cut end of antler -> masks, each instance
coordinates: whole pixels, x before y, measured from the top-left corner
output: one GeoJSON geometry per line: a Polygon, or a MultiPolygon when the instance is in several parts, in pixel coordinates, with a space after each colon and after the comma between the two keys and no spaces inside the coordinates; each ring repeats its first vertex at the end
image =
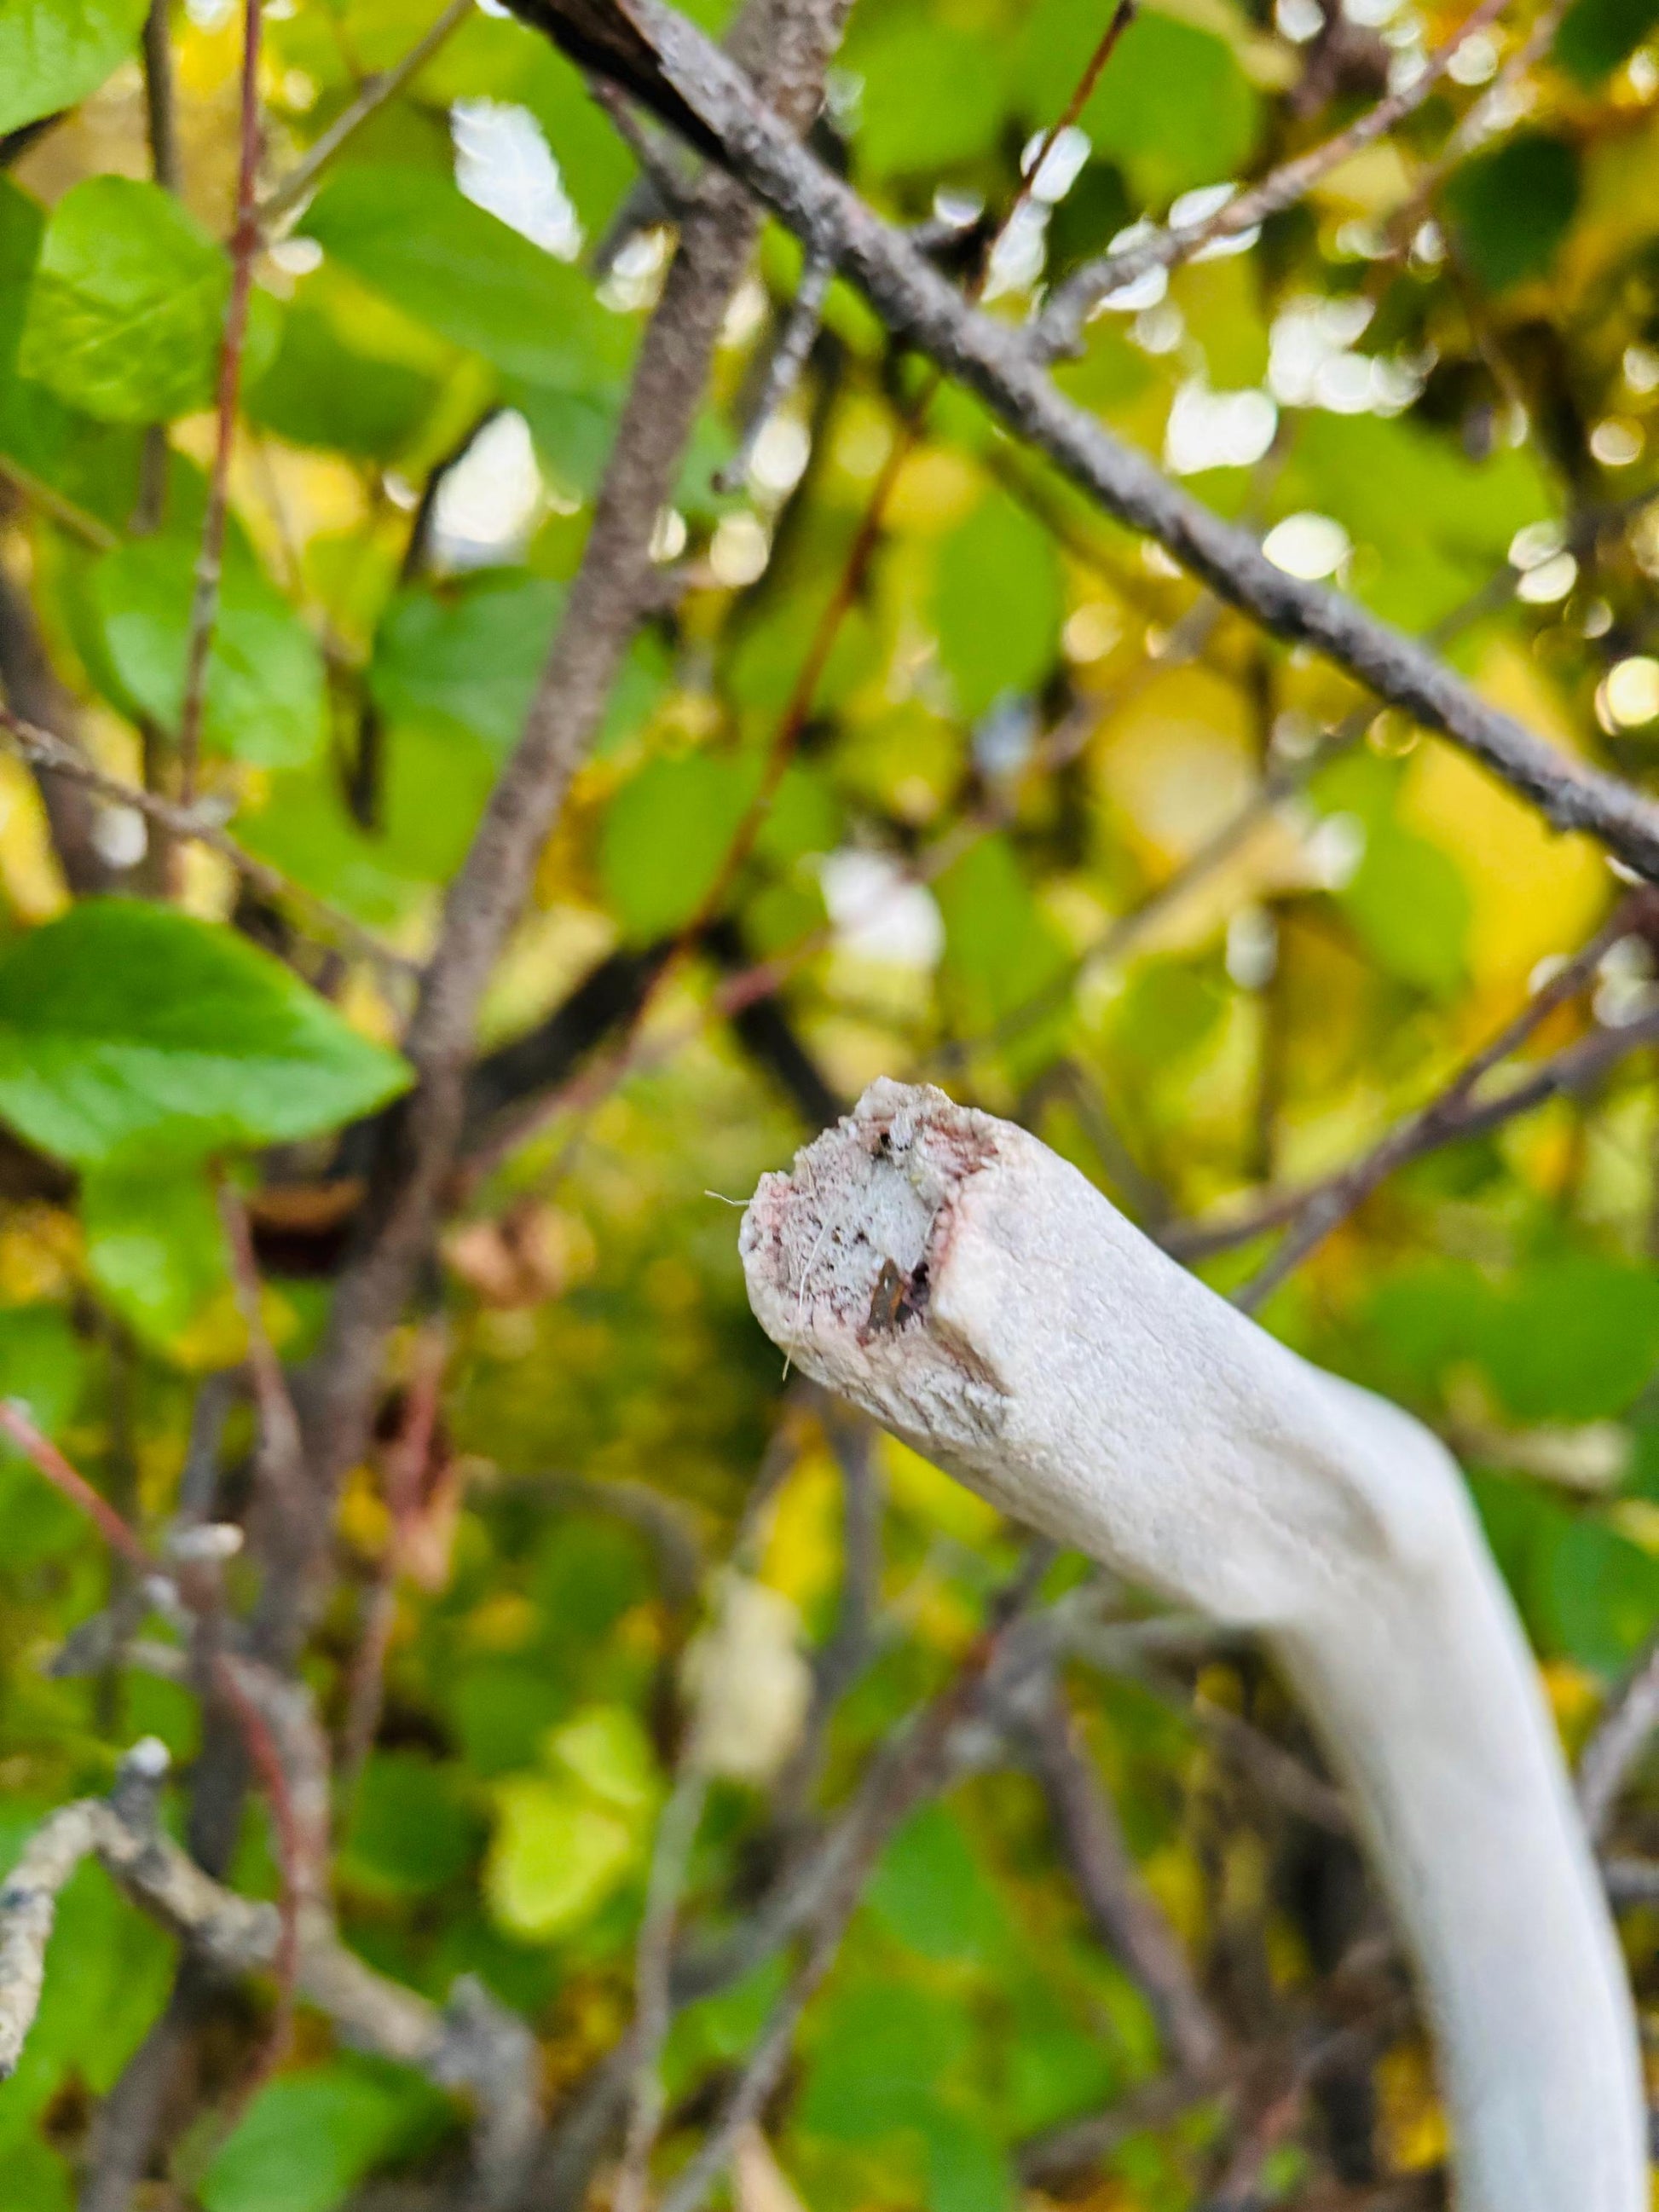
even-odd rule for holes
{"type": "Polygon", "coordinates": [[[999,1388],[994,1356],[963,1328],[951,1271],[952,1232],[970,1184],[994,1163],[1006,1129],[987,1115],[958,1106],[939,1090],[882,1079],[871,1085],[853,1112],[797,1154],[790,1174],[764,1176],[744,1217],[740,1243],[750,1303],[758,1321],[793,1364],[902,1431],[982,1436],[999,1388]]]}

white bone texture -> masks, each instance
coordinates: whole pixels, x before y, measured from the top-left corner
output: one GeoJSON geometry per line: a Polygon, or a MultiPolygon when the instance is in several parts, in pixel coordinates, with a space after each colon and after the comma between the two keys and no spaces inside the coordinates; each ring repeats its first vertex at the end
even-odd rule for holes
{"type": "Polygon", "coordinates": [[[1460,2212],[1638,2212],[1649,2204],[1644,2107],[1632,2003],[1612,1925],[1523,1634],[1484,1543],[1456,1466],[1436,1438],[1405,1412],[1303,1361],[1158,1250],[1073,1168],[1021,1128],[956,1105],[940,1091],[883,1081],[796,1158],[792,1175],[764,1177],[743,1220],[741,1248],[755,1315],[793,1361],[1001,1509],[1171,1600],[1257,1627],[1286,1674],[1353,1804],[1417,1971],[1432,2023],[1452,2124],[1460,2212]]]}

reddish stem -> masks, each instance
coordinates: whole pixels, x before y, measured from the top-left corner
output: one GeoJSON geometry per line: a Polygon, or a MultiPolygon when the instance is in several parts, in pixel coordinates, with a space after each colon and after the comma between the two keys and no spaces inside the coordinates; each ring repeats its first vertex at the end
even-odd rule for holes
{"type": "Polygon", "coordinates": [[[234,1662],[221,1654],[212,1667],[215,1687],[232,1712],[270,1806],[279,1870],[279,1937],[273,1966],[278,1994],[270,2033],[249,2075],[236,2094],[238,2107],[245,2107],[281,2061],[290,2038],[296,2005],[300,1955],[300,1904],[307,1855],[287,1775],[273,1732],[258,1705],[238,1679],[234,1662]]]}
{"type": "Polygon", "coordinates": [[[255,191],[260,139],[258,76],[261,27],[261,0],[246,0],[240,112],[240,140],[235,222],[231,242],[233,268],[218,383],[216,444],[192,596],[179,734],[181,803],[192,805],[197,786],[208,660],[217,622],[228,509],[228,478],[246,343],[254,258],[260,240],[255,191]]]}
{"type": "Polygon", "coordinates": [[[158,1571],[158,1565],[136,1531],[36,1426],[16,1400],[0,1401],[0,1429],[44,1477],[97,1527],[107,1543],[144,1575],[158,1571]]]}
{"type": "Polygon", "coordinates": [[[385,1492],[391,1523],[386,1546],[367,1599],[362,1632],[351,1673],[339,1761],[342,1800],[348,1801],[378,1731],[383,1701],[385,1664],[396,1616],[396,1593],[411,1522],[419,1503],[422,1478],[430,1462],[447,1345],[441,1322],[423,1328],[411,1372],[405,1419],[385,1460],[385,1492]]]}

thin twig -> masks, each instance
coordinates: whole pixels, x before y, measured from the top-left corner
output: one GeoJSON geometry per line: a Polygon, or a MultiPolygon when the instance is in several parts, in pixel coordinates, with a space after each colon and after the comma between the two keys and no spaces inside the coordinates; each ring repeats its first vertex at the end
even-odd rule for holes
{"type": "MultiPolygon", "coordinates": [[[[1288,1225],[1290,1233],[1265,1267],[1237,1296],[1247,1310],[1254,1307],[1399,1167],[1416,1158],[1537,1103],[1540,1070],[1497,1098],[1476,1097],[1485,1081],[1516,1051],[1547,1018],[1583,990],[1611,947],[1638,928],[1656,904],[1656,893],[1634,893],[1584,946],[1529,999],[1527,1004],[1423,1106],[1404,1118],[1358,1159],[1316,1183],[1266,1200],[1246,1215],[1212,1228],[1167,1231],[1162,1241],[1176,1256],[1190,1260],[1247,1241],[1276,1226],[1288,1225]]],[[[1639,1042],[1639,1024],[1607,1034],[1625,1038],[1624,1050],[1639,1042]]],[[[1583,1076],[1583,1054],[1565,1063],[1583,1076]]]]}
{"type": "Polygon", "coordinates": [[[235,2104],[243,2109],[282,2060],[291,2036],[301,1971],[301,1901],[307,1856],[284,1765],[272,1730],[235,1664],[222,1654],[214,1669],[215,1690],[232,1711],[270,1808],[279,1878],[278,1934],[273,1960],[278,1999],[270,2029],[252,2068],[238,2087],[235,2104]]]}
{"type": "Polygon", "coordinates": [[[1510,98],[1517,84],[1552,48],[1570,0],[1551,0],[1533,24],[1522,45],[1510,55],[1498,75],[1460,118],[1438,159],[1431,164],[1407,201],[1388,218],[1385,251],[1379,258],[1367,290],[1373,289],[1379,276],[1410,247],[1424,217],[1455,167],[1502,126],[1494,118],[1507,115],[1511,122],[1519,122],[1526,106],[1510,98]]]}
{"type": "Polygon", "coordinates": [[[1083,1902],[1098,1933],[1145,1992],[1182,2075],[1198,2080],[1213,2075],[1225,2044],[1224,2033],[1164,1914],[1140,1877],[1109,1800],[1080,1743],[1060,1683],[1050,1673],[1020,1705],[1019,1716],[1048,1805],[1055,1832],[1083,1902]]]}
{"type": "Polygon", "coordinates": [[[130,1524],[76,1468],[57,1446],[40,1431],[21,1403],[15,1400],[0,1401],[0,1430],[45,1478],[98,1528],[106,1543],[146,1577],[157,1572],[160,1565],[130,1524]]]}
{"type": "Polygon", "coordinates": [[[448,1344],[443,1322],[435,1320],[421,1329],[415,1351],[402,1425],[385,1456],[384,1487],[388,1518],[387,1535],[377,1571],[365,1602],[358,1649],[352,1665],[337,1766],[339,1797],[349,1804],[378,1734],[383,1703],[386,1662],[397,1613],[397,1590],[410,1529],[431,1458],[448,1344]]]}
{"type": "Polygon", "coordinates": [[[191,809],[104,771],[60,738],[0,706],[0,730],[21,757],[32,765],[82,786],[112,805],[132,809],[179,838],[200,843],[222,858],[245,881],[267,898],[292,903],[308,916],[318,933],[404,981],[419,972],[418,963],[389,946],[356,920],[253,854],[225,830],[215,811],[201,805],[191,809]]]}
{"type": "Polygon", "coordinates": [[[1322,178],[1387,134],[1424,102],[1466,41],[1497,19],[1510,0],[1482,0],[1456,31],[1433,53],[1410,82],[1389,94],[1351,125],[1320,145],[1285,162],[1255,186],[1228,201],[1216,214],[1201,222],[1164,230],[1140,243],[1084,264],[1058,287],[1036,325],[1033,341],[1046,357],[1077,351],[1083,327],[1099,302],[1154,269],[1170,267],[1218,243],[1257,228],[1265,220],[1300,201],[1322,178]]]}
{"type": "Polygon", "coordinates": [[[623,2154],[611,2197],[613,2212],[645,2212],[652,2155],[665,2104],[659,2070],[661,2052],[672,2018],[671,1980],[677,1918],[690,1861],[707,1795],[708,1775],[693,1763],[681,1773],[659,1820],[636,1952],[634,2045],[636,2055],[629,2094],[623,2154]]]}
{"type": "Polygon", "coordinates": [[[357,96],[307,150],[300,161],[258,203],[254,215],[260,231],[268,233],[310,192],[319,176],[364,123],[404,88],[472,11],[474,0],[451,0],[422,37],[387,69],[366,79],[357,96]]]}
{"type": "Polygon", "coordinates": [[[951,1741],[978,1696],[1006,1640],[1053,1555],[1048,1547],[1035,1544],[996,1603],[992,1620],[947,1689],[933,1700],[878,1764],[842,1833],[838,1859],[817,1902],[802,1963],[770,2012],[738,2079],[700,2148],[662,2198],[661,2212],[696,2212],[744,2130],[757,2121],[784,2070],[800,2018],[835,1962],[871,1869],[900,1821],[947,1771],[951,1741]]]}
{"type": "MultiPolygon", "coordinates": [[[[647,45],[672,98],[690,112],[725,161],[799,236],[831,252],[886,325],[979,395],[1009,429],[1048,455],[1067,477],[1120,521],[1162,544],[1182,565],[1273,635],[1314,647],[1425,726],[1448,736],[1539,809],[1557,829],[1591,831],[1640,876],[1659,877],[1659,802],[1614,775],[1582,763],[1484,700],[1443,660],[1335,590],[1291,577],[1269,560],[1250,533],[1218,516],[1057,388],[1019,332],[969,307],[897,227],[887,222],[775,121],[738,69],[665,0],[629,0],[629,21],[647,45]]],[[[556,9],[537,19],[573,37],[556,9]]]]}
{"type": "MultiPolygon", "coordinates": [[[[283,1939],[278,1908],[242,1897],[211,1879],[146,1814],[167,1763],[164,1747],[148,1738],[125,1757],[110,1798],[80,1801],[49,1816],[0,1897],[0,2067],[21,2048],[40,1995],[29,1951],[42,1953],[50,1930],[51,1900],[81,1858],[94,1851],[136,1903],[223,1973],[239,1975],[270,1969],[278,1962],[283,1939]]],[[[469,2087],[483,2106],[529,2101],[501,2059],[510,2039],[522,2051],[522,2071],[534,2061],[528,2033],[471,1986],[459,1984],[446,2011],[374,1972],[342,1946],[325,1917],[313,1916],[298,1934],[298,1984],[304,1997],[334,2021],[345,2040],[423,2072],[443,2087],[469,2087]],[[491,2039],[479,2036],[480,2021],[493,2009],[500,2022],[491,2039]]]]}
{"type": "MultiPolygon", "coordinates": [[[[285,2041],[297,1955],[300,1885],[304,1864],[301,1838],[294,1822],[288,1781],[265,1719],[249,1688],[244,1665],[221,1651],[211,1663],[214,1686],[235,1716],[248,1752],[270,1796],[283,1875],[282,1934],[276,1954],[283,1971],[277,2026],[285,2041]]],[[[101,1497],[57,1447],[43,1435],[15,1401],[0,1401],[0,1429],[46,1479],[97,1528],[106,1541],[138,1571],[147,1588],[173,1593],[178,1589],[131,1525],[101,1497]]]]}
{"type": "Polygon", "coordinates": [[[46,1953],[54,1923],[58,1897],[81,1863],[95,1848],[95,1828],[88,1807],[77,1802],[59,1808],[37,1830],[0,1890],[0,2081],[14,2074],[38,2008],[44,1981],[46,1953]]]}
{"type": "Polygon", "coordinates": [[[748,474],[763,432],[795,389],[820,329],[823,307],[835,272],[833,262],[807,252],[795,293],[766,370],[762,389],[750,411],[734,454],[714,476],[716,488],[728,493],[740,489],[748,474]]]}
{"type": "Polygon", "coordinates": [[[169,193],[179,194],[182,181],[176,118],[176,105],[170,43],[168,0],[151,0],[143,27],[143,48],[147,127],[154,180],[169,193]]]}
{"type": "Polygon", "coordinates": [[[1599,1844],[1606,1835],[1627,1777],[1659,1726],[1659,1641],[1652,1642],[1626,1680],[1590,1738],[1580,1759],[1577,1784],[1580,1806],[1591,1839],[1599,1844]]]}
{"type": "MultiPolygon", "coordinates": [[[[1556,1097],[1577,1096],[1589,1090],[1629,1054],[1659,1041],[1659,1010],[1621,1027],[1598,1030],[1538,1066],[1532,1073],[1493,1097],[1472,1100],[1455,1111],[1448,1111],[1421,1150],[1482,1135],[1556,1097]]],[[[1355,1208],[1397,1161],[1374,1176],[1370,1167],[1350,1185],[1346,1175],[1335,1180],[1343,1187],[1316,1193],[1305,1212],[1257,1276],[1236,1294],[1234,1301],[1246,1311],[1254,1310],[1355,1208]]]]}
{"type": "Polygon", "coordinates": [[[232,275],[221,356],[215,447],[191,607],[178,734],[181,800],[187,808],[194,802],[210,649],[217,622],[228,502],[228,480],[246,335],[254,260],[261,240],[255,200],[260,139],[258,70],[263,0],[245,0],[236,214],[231,244],[232,275]]]}
{"type": "Polygon", "coordinates": [[[248,1362],[259,1419],[258,1477],[277,1513],[286,1521],[307,1514],[310,1504],[302,1430],[281,1363],[265,1323],[262,1287],[246,1208],[222,1165],[214,1170],[216,1197],[229,1251],[233,1286],[248,1337],[248,1362]]]}

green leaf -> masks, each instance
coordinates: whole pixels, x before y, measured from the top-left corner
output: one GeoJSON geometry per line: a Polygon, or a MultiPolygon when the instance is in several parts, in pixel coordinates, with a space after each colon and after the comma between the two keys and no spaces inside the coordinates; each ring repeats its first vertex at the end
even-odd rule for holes
{"type": "Polygon", "coordinates": [[[501,1926],[526,1939],[545,1940],[561,1935],[592,1913],[636,1862],[641,1846],[636,1825],[574,1783],[517,1776],[497,1786],[498,1823],[484,1880],[492,1910],[501,1926]]]}
{"type": "Polygon", "coordinates": [[[1113,2051],[1096,2023],[1073,2020],[1048,1984],[1034,1974],[1010,1977],[1006,1990],[1012,2014],[1006,2050],[1008,2119],[1017,2136],[1030,2136],[1079,2112],[1106,2102],[1115,2086],[1117,2069],[1113,2051]]]}
{"type": "Polygon", "coordinates": [[[631,940],[642,943],[682,927],[693,917],[715,882],[728,848],[757,787],[757,764],[751,760],[700,755],[653,760],[617,793],[605,817],[599,864],[611,910],[631,940]]]}
{"type": "Polygon", "coordinates": [[[283,319],[280,343],[267,368],[247,386],[245,404],[249,418],[290,443],[382,462],[392,460],[411,443],[431,413],[439,391],[434,380],[405,363],[380,358],[351,344],[333,316],[317,302],[313,290],[297,296],[283,319]]]}
{"type": "Polygon", "coordinates": [[[697,2076],[717,2066],[741,2060],[752,2047],[788,1978],[786,1960],[775,1954],[726,1988],[708,1997],[690,2003],[677,2013],[664,2050],[662,2074],[670,2097],[682,2095],[697,2076]]]}
{"type": "Polygon", "coordinates": [[[866,1893],[871,1906],[900,1940],[925,1958],[990,1965],[1005,1954],[1012,1931],[1000,1896],[971,1851],[957,1819],[944,1807],[934,1806],[915,1814],[896,1834],[879,1863],[866,1893]]]}
{"type": "MultiPolygon", "coordinates": [[[[1066,952],[1038,908],[1012,848],[1006,838],[995,836],[971,848],[940,876],[934,888],[946,930],[943,977],[963,1030],[970,1036],[990,1028],[1057,979],[1068,964],[1066,952]]],[[[1055,1049],[1056,1024],[1052,1017],[1023,1028],[1005,1049],[1011,1063],[1024,1072],[1044,1065],[1055,1049]]]]}
{"type": "Polygon", "coordinates": [[[372,1109],[404,1086],[409,1070],[398,1055],[360,1036],[281,963],[232,932],[155,904],[112,898],[87,901],[22,939],[0,957],[0,1114],[40,1148],[85,1167],[106,1163],[134,1141],[165,1146],[174,1158],[235,1146],[297,1140],[372,1109]]]}
{"type": "Polygon", "coordinates": [[[405,866],[402,853],[387,851],[388,839],[362,830],[341,806],[337,774],[331,764],[272,776],[264,807],[238,820],[238,833],[248,847],[293,878],[372,927],[385,927],[400,921],[419,896],[422,878],[405,866]]]}
{"type": "Polygon", "coordinates": [[[107,424],[65,407],[42,386],[18,378],[0,378],[0,451],[50,490],[118,532],[125,527],[137,498],[143,434],[136,426],[107,424]]]}
{"type": "Polygon", "coordinates": [[[82,1210],[89,1271],[106,1300],[143,1340],[162,1352],[173,1346],[213,1302],[230,1291],[228,1256],[216,1198],[199,1163],[159,1164],[142,1152],[137,1159],[124,1154],[108,1166],[90,1170],[82,1179],[82,1210]]]}
{"type": "Polygon", "coordinates": [[[1361,863],[1337,900],[1379,963],[1402,980],[1443,998],[1453,994],[1465,975],[1465,949],[1471,908],[1468,888],[1455,862],[1438,846],[1386,820],[1369,829],[1361,863]]]}
{"type": "Polygon", "coordinates": [[[848,60],[864,79],[856,141],[860,166],[880,176],[933,171],[975,157],[994,138],[1007,95],[1006,80],[997,67],[996,52],[981,34],[918,15],[888,14],[875,30],[850,46],[848,60]],[[931,88],[925,101],[915,98],[919,83],[931,88]]]}
{"type": "Polygon", "coordinates": [[[1547,275],[1580,203],[1580,167],[1576,149],[1561,140],[1537,131],[1516,135],[1490,153],[1462,164],[1448,181],[1444,198],[1459,246],[1470,270],[1484,289],[1496,294],[1525,280],[1547,275]]]}
{"type": "Polygon", "coordinates": [[[1056,653],[1061,606],[1058,571],[1052,539],[1038,522],[1005,493],[994,489],[941,546],[933,604],[942,659],[953,682],[963,713],[977,717],[1004,691],[1030,690],[1045,674],[1056,653]]]}
{"type": "Polygon", "coordinates": [[[106,422],[132,424],[163,420],[208,404],[212,396],[229,281],[228,264],[215,243],[173,196],[153,184],[101,175],[74,185],[58,203],[47,224],[19,355],[20,374],[40,383],[64,403],[106,422]]]}
{"type": "MultiPolygon", "coordinates": [[[[321,655],[305,623],[248,557],[227,549],[208,666],[202,728],[208,746],[260,766],[294,768],[315,757],[326,732],[325,684],[321,655]]],[[[182,709],[193,589],[194,550],[179,536],[133,540],[103,557],[91,574],[91,594],[111,666],[126,698],[117,701],[176,731],[182,709]]]]}
{"type": "Polygon", "coordinates": [[[206,2212],[331,2212],[396,2142],[404,2125],[407,2106],[393,2087],[356,2069],[336,2066],[279,2078],[263,2087],[214,2159],[198,2191],[206,2212]]]}
{"type": "Polygon", "coordinates": [[[586,499],[593,496],[614,441],[620,410],[621,390],[596,393],[556,390],[514,379],[507,387],[507,395],[526,420],[541,465],[556,483],[586,499]]]}
{"type": "Polygon", "coordinates": [[[647,1814],[660,1794],[656,1764],[648,1740],[638,1719],[624,1706],[592,1706],[556,1730],[548,1741],[550,1756],[580,1780],[591,1794],[630,1818],[647,1814]]]}
{"type": "Polygon", "coordinates": [[[0,9],[0,133],[70,106],[97,88],[132,49],[147,10],[147,0],[7,0],[0,9]]]}
{"type": "Polygon", "coordinates": [[[467,1870],[477,1840],[479,1825],[463,1802],[452,1771],[412,1752],[378,1753],[366,1765],[354,1803],[350,1825],[343,1844],[342,1874],[352,1885],[389,1897],[424,1895],[441,1889],[467,1870]]]}
{"type": "Polygon", "coordinates": [[[1501,1297],[1481,1334],[1481,1358],[1509,1412],[1520,1421],[1589,1421],[1623,1413],[1640,1396],[1659,1368],[1659,1280],[1650,1269],[1588,1255],[1573,1255],[1522,1270],[1501,1297]]]}
{"type": "Polygon", "coordinates": [[[598,392],[611,388],[620,374],[629,346],[628,325],[599,307],[588,280],[466,199],[447,177],[424,168],[358,166],[341,169],[325,186],[305,218],[305,229],[332,258],[454,344],[481,354],[505,373],[560,389],[598,392]]]}
{"type": "Polygon", "coordinates": [[[388,722],[476,734],[502,757],[518,739],[562,606],[564,592],[556,581],[516,571],[485,571],[451,587],[426,586],[407,590],[393,601],[377,634],[368,680],[372,696],[388,722]]]}
{"type": "Polygon", "coordinates": [[[1007,2155],[978,2119],[959,2109],[942,2110],[927,2130],[927,2212],[1006,2212],[1020,2200],[1007,2155]]]}
{"type": "Polygon", "coordinates": [[[823,2012],[799,2107],[801,2126],[811,2133],[845,2142],[872,2142],[908,2130],[930,2130],[942,2078],[961,2063],[969,2045],[968,2025],[961,2008],[946,1999],[902,1982],[858,1985],[833,1998],[823,2012]]]}
{"type": "Polygon", "coordinates": [[[1544,1585],[1553,1640],[1570,1656],[1610,1676],[1622,1672],[1659,1626],[1659,1560],[1599,1520],[1585,1517],[1570,1521],[1550,1551],[1544,1585]]]}
{"type": "Polygon", "coordinates": [[[0,386],[12,374],[27,313],[28,292],[45,229],[45,216],[36,202],[4,175],[0,175],[0,386]]]}
{"type": "MultiPolygon", "coordinates": [[[[1238,173],[1246,167],[1258,128],[1260,103],[1228,43],[1170,13],[1144,8],[1122,39],[1079,120],[1098,155],[1118,160],[1127,170],[1139,202],[1159,207],[1183,189],[1238,173]]],[[[1024,45],[1026,86],[1033,125],[1060,112],[1101,33],[1098,15],[1078,0],[1040,0],[1027,21],[1024,45]]]]}
{"type": "Polygon", "coordinates": [[[1594,87],[1629,58],[1659,22],[1659,0],[1575,0],[1563,17],[1554,41],[1555,57],[1569,75],[1587,89],[1594,87]]]}
{"type": "Polygon", "coordinates": [[[1175,957],[1147,960],[1134,969],[1111,1026],[1114,1049],[1132,1063],[1143,1080],[1157,1071],[1173,1066],[1206,1042],[1226,1010],[1227,994],[1218,975],[1210,967],[1175,957]]]}
{"type": "Polygon", "coordinates": [[[1490,1381],[1506,1415],[1520,1422],[1587,1422],[1623,1414],[1639,1398],[1659,1368],[1659,1285],[1650,1270],[1598,1255],[1577,1253],[1533,1262],[1497,1285],[1469,1264],[1440,1261],[1396,1269],[1376,1285],[1366,1306],[1366,1334],[1380,1359],[1377,1386],[1422,1400],[1441,1391],[1457,1364],[1474,1363],[1490,1381]]]}
{"type": "Polygon", "coordinates": [[[565,1686],[544,1666],[495,1660],[473,1662],[442,1685],[446,1703],[469,1767],[481,1777],[494,1778],[526,1765],[535,1759],[550,1726],[568,1713],[570,1699],[565,1686]]]}
{"type": "Polygon", "coordinates": [[[1557,498],[1534,448],[1501,446],[1484,460],[1473,460],[1455,440],[1403,419],[1335,415],[1312,409],[1299,415],[1296,438],[1275,495],[1280,514],[1309,509],[1332,515],[1345,526],[1355,544],[1356,593],[1386,618],[1418,629],[1447,614],[1503,566],[1514,533],[1554,514],[1557,498]]]}

